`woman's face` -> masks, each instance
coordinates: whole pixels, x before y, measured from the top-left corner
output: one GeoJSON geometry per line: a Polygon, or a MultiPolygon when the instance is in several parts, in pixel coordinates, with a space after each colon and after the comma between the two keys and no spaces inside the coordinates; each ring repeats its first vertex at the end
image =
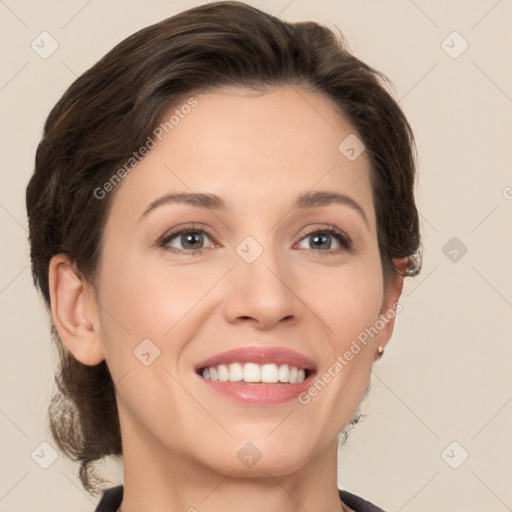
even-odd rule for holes
{"type": "Polygon", "coordinates": [[[179,120],[138,165],[118,184],[104,233],[102,258],[96,285],[101,346],[116,388],[125,455],[173,457],[231,474],[288,475],[323,453],[353,416],[368,383],[377,345],[385,345],[392,331],[392,321],[372,336],[367,331],[391,308],[398,297],[395,287],[384,293],[367,156],[357,144],[352,127],[337,115],[328,100],[311,92],[286,87],[262,95],[240,90],[195,95],[197,105],[179,120]],[[307,378],[304,382],[286,383],[302,370],[307,378]],[[182,194],[182,201],[164,199],[171,194],[182,194]],[[207,198],[184,200],[192,194],[205,194],[207,198]],[[262,376],[271,383],[242,382],[256,380],[262,376]]]}

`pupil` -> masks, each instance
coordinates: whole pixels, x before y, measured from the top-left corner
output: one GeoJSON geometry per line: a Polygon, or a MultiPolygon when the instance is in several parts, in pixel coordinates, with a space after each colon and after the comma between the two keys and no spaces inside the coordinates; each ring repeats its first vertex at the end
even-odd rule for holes
{"type": "Polygon", "coordinates": [[[190,243],[193,244],[195,238],[196,242],[198,238],[198,237],[203,236],[197,233],[192,233],[194,234],[190,234],[184,235],[186,241],[185,244],[186,245],[190,243]]]}
{"type": "MultiPolygon", "coordinates": [[[[314,242],[316,246],[320,246],[321,242],[319,243],[316,242],[319,241],[325,241],[327,237],[326,235],[315,235],[314,238],[314,242]]],[[[327,248],[330,248],[330,244],[329,244],[327,248]]]]}

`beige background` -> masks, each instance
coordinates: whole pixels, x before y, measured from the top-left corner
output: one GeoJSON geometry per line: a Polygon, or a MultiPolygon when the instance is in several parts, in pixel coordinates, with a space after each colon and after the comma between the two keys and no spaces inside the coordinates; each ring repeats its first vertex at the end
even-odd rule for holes
{"type": "MultiPolygon", "coordinates": [[[[423,274],[406,282],[396,331],[383,359],[374,366],[374,388],[365,408],[367,418],[355,428],[340,455],[340,485],[392,512],[470,511],[503,512],[512,509],[512,381],[511,362],[512,276],[510,260],[512,245],[512,53],[512,0],[451,1],[399,0],[388,1],[292,0],[247,2],[291,21],[312,19],[342,29],[356,55],[387,74],[396,84],[396,94],[415,131],[419,148],[420,178],[417,198],[421,214],[425,250],[423,274]],[[456,59],[447,54],[441,43],[455,30],[470,44],[467,50],[456,59]],[[453,236],[467,247],[467,253],[453,262],[452,246],[442,249],[453,236]],[[470,456],[458,469],[451,468],[461,462],[466,451],[470,456]]],[[[47,469],[43,469],[30,457],[43,441],[53,443],[46,426],[46,411],[52,389],[55,360],[51,351],[45,310],[33,287],[29,268],[24,194],[46,115],[71,82],[121,40],[138,29],[203,2],[197,1],[29,1],[1,0],[0,7],[2,51],[0,96],[2,110],[0,219],[2,232],[0,295],[2,359],[0,511],[93,511],[97,500],[81,490],[74,465],[61,456],[47,469]],[[48,59],[42,59],[30,46],[41,31],[48,31],[60,46],[48,59]]],[[[454,54],[463,42],[452,35],[443,46],[454,54]]],[[[118,465],[109,462],[107,469],[115,484],[122,480],[118,465]]]]}

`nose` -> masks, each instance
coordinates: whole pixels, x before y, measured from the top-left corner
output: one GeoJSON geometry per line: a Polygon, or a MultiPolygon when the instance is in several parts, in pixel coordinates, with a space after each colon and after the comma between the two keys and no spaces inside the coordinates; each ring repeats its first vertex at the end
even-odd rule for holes
{"type": "Polygon", "coordinates": [[[301,303],[293,289],[297,286],[293,270],[284,260],[284,255],[277,254],[277,250],[273,250],[272,247],[264,247],[263,251],[251,264],[235,253],[235,265],[229,276],[226,284],[227,294],[227,300],[225,304],[225,317],[231,323],[251,323],[260,330],[266,330],[274,328],[279,324],[289,324],[298,319],[299,310],[301,303]]]}

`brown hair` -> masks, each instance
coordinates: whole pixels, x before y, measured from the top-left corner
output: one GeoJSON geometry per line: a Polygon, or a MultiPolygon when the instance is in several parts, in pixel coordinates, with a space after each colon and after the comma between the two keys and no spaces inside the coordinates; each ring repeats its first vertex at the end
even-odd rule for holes
{"type": "MultiPolygon", "coordinates": [[[[418,215],[414,200],[415,166],[415,145],[411,129],[401,109],[380,82],[389,82],[385,76],[354,57],[347,49],[342,34],[338,39],[331,30],[314,22],[288,23],[240,2],[217,2],[196,7],[141,30],[121,42],[71,85],[49,114],[36,154],[35,169],[26,190],[33,279],[50,309],[48,274],[50,257],[61,252],[68,253],[82,276],[92,284],[101,255],[102,235],[114,191],[100,201],[93,192],[104,185],[137,148],[142,147],[167,111],[191,94],[228,86],[265,90],[275,86],[298,85],[328,97],[355,129],[365,145],[371,164],[371,182],[377,218],[378,240],[385,285],[396,270],[391,258],[410,257],[406,275],[416,275],[421,267],[418,215]]],[[[106,456],[122,454],[121,436],[113,383],[105,361],[89,367],[77,361],[62,343],[52,321],[51,336],[59,349],[60,367],[55,379],[58,387],[49,409],[49,421],[52,434],[61,450],[80,464],[80,478],[85,489],[98,493],[93,463],[106,456]]]]}

